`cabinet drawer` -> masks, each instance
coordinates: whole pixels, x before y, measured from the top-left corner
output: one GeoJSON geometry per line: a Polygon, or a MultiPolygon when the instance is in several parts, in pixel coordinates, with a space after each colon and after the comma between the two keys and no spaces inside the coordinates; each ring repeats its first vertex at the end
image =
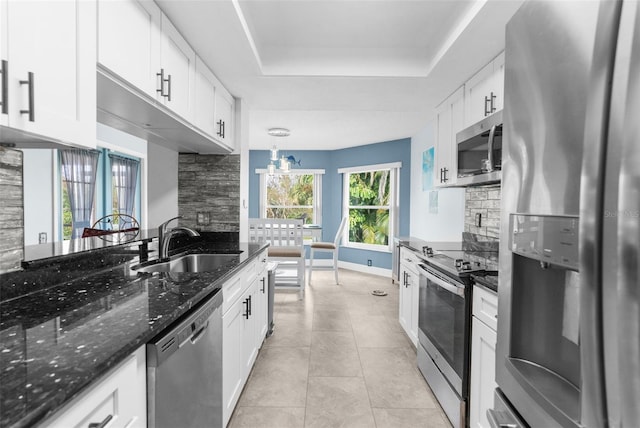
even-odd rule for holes
{"type": "Polygon", "coordinates": [[[232,279],[228,281],[222,286],[223,296],[223,307],[222,311],[224,315],[227,311],[231,308],[235,302],[242,294],[245,287],[245,283],[243,273],[245,271],[241,271],[241,272],[235,275],[232,279]]]}
{"type": "Polygon", "coordinates": [[[497,331],[498,298],[497,294],[480,286],[474,286],[473,293],[473,315],[493,329],[497,331]]]}
{"type": "Polygon", "coordinates": [[[400,251],[400,263],[407,269],[411,271],[417,275],[419,274],[418,268],[418,264],[421,260],[413,251],[406,248],[402,247],[400,251]]]}
{"type": "Polygon", "coordinates": [[[146,369],[145,350],[143,346],[95,386],[70,404],[60,414],[45,422],[44,426],[65,428],[74,427],[86,427],[93,423],[101,424],[106,421],[105,426],[112,428],[146,427],[146,369]]]}

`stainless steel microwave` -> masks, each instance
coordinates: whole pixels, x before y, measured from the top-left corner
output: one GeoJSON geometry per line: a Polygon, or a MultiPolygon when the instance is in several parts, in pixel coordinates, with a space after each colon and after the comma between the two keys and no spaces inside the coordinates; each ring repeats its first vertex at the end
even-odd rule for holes
{"type": "Polygon", "coordinates": [[[502,154],[502,135],[503,111],[498,111],[479,122],[461,131],[456,135],[457,151],[457,186],[486,184],[499,182],[501,178],[502,154]]]}

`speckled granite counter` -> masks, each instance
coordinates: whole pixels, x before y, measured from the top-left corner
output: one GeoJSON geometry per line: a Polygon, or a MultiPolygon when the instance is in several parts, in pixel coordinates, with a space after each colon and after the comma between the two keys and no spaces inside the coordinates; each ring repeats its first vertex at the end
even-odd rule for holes
{"type": "Polygon", "coordinates": [[[82,392],[85,388],[208,296],[219,291],[222,284],[262,250],[267,245],[236,243],[203,243],[191,248],[190,252],[205,252],[214,253],[243,251],[227,265],[208,273],[166,273],[144,274],[131,271],[130,267],[138,262],[137,255],[115,250],[110,255],[116,261],[97,263],[108,266],[91,267],[80,258],[76,269],[37,269],[0,275],[3,294],[0,306],[0,426],[31,426],[43,421],[64,404],[82,392]],[[28,294],[10,295],[12,289],[28,290],[32,283],[47,283],[47,288],[33,287],[28,294]]]}

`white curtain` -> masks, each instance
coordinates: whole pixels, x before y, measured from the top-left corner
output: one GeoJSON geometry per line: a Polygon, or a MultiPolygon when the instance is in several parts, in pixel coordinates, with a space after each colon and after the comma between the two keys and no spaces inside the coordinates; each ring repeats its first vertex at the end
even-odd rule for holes
{"type": "Polygon", "coordinates": [[[65,149],[59,151],[62,171],[62,176],[66,182],[66,188],[69,196],[72,219],[72,233],[71,238],[77,238],[82,236],[83,229],[86,227],[91,227],[91,214],[93,207],[94,198],[96,186],[96,176],[98,164],[99,152],[94,150],[74,149],[65,149]]]}
{"type": "MultiPolygon", "coordinates": [[[[114,154],[110,154],[112,169],[112,181],[115,192],[117,210],[119,214],[126,214],[135,218],[134,213],[137,179],[140,162],[134,159],[122,157],[114,154]]],[[[120,219],[120,228],[124,226],[122,223],[125,219],[120,219]]]]}

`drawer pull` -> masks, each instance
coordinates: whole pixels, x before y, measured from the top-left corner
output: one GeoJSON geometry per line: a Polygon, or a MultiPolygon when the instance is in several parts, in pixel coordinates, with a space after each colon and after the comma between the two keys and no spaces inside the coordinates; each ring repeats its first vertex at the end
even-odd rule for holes
{"type": "Polygon", "coordinates": [[[114,416],[110,414],[101,422],[100,423],[94,422],[89,424],[88,427],[89,428],[104,428],[110,422],[113,417],[114,416]]]}

